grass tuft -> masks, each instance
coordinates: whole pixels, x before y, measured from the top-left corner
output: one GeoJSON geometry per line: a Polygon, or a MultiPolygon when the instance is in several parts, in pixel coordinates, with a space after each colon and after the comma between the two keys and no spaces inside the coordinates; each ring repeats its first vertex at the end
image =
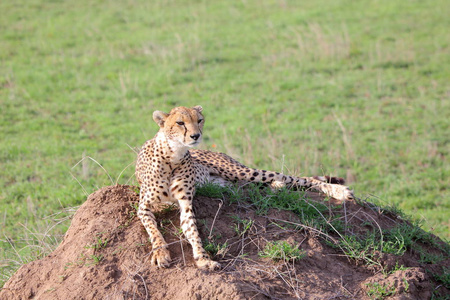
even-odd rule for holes
{"type": "Polygon", "coordinates": [[[365,285],[368,287],[367,294],[370,298],[370,299],[377,300],[381,300],[386,298],[387,297],[395,295],[396,291],[395,284],[390,285],[386,284],[388,285],[381,284],[377,282],[372,282],[374,283],[369,283],[365,285]]]}
{"type": "Polygon", "coordinates": [[[297,247],[292,245],[285,241],[276,241],[274,242],[268,242],[264,248],[259,254],[259,256],[272,259],[272,260],[277,261],[281,260],[286,261],[292,261],[299,260],[305,257],[306,253],[302,250],[297,248],[297,247]]]}

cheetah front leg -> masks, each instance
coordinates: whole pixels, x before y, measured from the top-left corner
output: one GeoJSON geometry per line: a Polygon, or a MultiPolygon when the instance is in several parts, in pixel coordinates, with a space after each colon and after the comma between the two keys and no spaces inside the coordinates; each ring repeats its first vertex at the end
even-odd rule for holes
{"type": "Polygon", "coordinates": [[[208,269],[215,270],[220,269],[220,264],[210,259],[203,247],[196,224],[195,216],[193,210],[192,202],[195,188],[193,179],[184,178],[183,176],[175,177],[174,178],[171,184],[171,196],[178,201],[180,209],[180,216],[181,226],[183,233],[193,248],[193,254],[197,267],[204,269],[208,269]]]}
{"type": "Polygon", "coordinates": [[[167,244],[157,227],[157,223],[154,215],[151,211],[152,198],[152,194],[149,186],[145,185],[141,185],[140,198],[140,202],[139,206],[138,215],[146,230],[149,235],[152,246],[153,252],[151,259],[151,264],[156,265],[161,268],[169,267],[171,259],[169,250],[167,248],[167,244]]]}

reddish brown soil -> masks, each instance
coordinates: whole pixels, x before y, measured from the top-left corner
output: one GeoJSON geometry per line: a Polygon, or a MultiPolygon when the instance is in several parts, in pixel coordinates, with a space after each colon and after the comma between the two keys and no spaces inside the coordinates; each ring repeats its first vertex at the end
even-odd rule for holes
{"type": "MultiPolygon", "coordinates": [[[[406,267],[394,272],[380,272],[380,268],[350,260],[338,250],[327,245],[322,236],[310,229],[279,228],[288,224],[282,220],[296,223],[298,219],[293,213],[273,209],[265,216],[257,215],[250,205],[222,203],[222,200],[198,196],[195,201],[195,210],[202,239],[212,235],[219,244],[227,242],[228,247],[214,258],[222,264],[223,269],[217,272],[197,270],[193,261],[191,248],[179,233],[179,216],[176,210],[158,216],[173,259],[171,267],[167,269],[158,269],[149,263],[151,249],[146,232],[136,216],[135,206],[138,201],[137,188],[126,186],[104,187],[91,195],[74,216],[71,225],[59,247],[46,258],[23,265],[0,290],[0,299],[273,299],[371,299],[368,294],[369,287],[375,284],[389,287],[392,292],[383,299],[430,299],[433,293],[444,299],[450,295],[448,289],[434,277],[444,268],[450,269],[450,262],[448,257],[436,265],[421,263],[417,252],[410,248],[403,256],[384,255],[381,260],[386,270],[390,270],[397,264],[406,267]],[[294,262],[276,262],[258,255],[268,241],[283,240],[304,250],[307,254],[305,258],[294,262]],[[254,221],[249,230],[240,235],[235,231],[236,216],[254,221]]],[[[365,220],[375,221],[382,228],[392,227],[398,220],[395,216],[381,213],[348,201],[345,206],[346,223],[355,227],[353,231],[364,230],[361,226],[365,220]]],[[[427,252],[437,252],[438,250],[426,245],[421,245],[427,252]]],[[[310,193],[310,198],[322,201],[318,195],[310,193]]]]}

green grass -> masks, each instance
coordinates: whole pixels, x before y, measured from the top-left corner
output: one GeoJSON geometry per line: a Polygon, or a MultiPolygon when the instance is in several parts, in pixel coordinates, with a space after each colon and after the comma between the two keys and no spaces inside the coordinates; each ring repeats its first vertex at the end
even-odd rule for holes
{"type": "Polygon", "coordinates": [[[299,260],[305,257],[306,253],[302,250],[301,250],[285,241],[276,241],[274,242],[268,242],[264,248],[259,254],[259,256],[272,259],[272,260],[277,261],[283,260],[284,261],[292,261],[299,260]]]}
{"type": "Polygon", "coordinates": [[[366,286],[368,287],[367,294],[370,298],[370,299],[377,300],[381,300],[386,298],[387,297],[395,295],[396,291],[395,284],[393,283],[390,287],[389,285],[385,285],[375,282],[371,283],[367,283],[366,286]]]}
{"type": "MultiPolygon", "coordinates": [[[[27,230],[38,232],[59,222],[41,219],[68,207],[80,205],[89,193],[105,185],[128,182],[133,177],[135,153],[131,148],[138,147],[158,131],[150,116],[154,110],[167,110],[176,105],[203,105],[206,118],[203,147],[228,153],[248,165],[299,175],[329,174],[347,177],[358,196],[374,195],[388,205],[394,204],[423,221],[423,227],[449,239],[450,179],[448,120],[450,116],[449,85],[450,74],[448,1],[342,1],[182,1],[0,1],[0,94],[0,165],[0,259],[10,259],[11,241],[18,251],[28,252],[30,241],[23,238],[27,230]],[[89,159],[79,160],[88,155],[105,168],[89,159]]],[[[55,227],[51,233],[60,234],[69,226],[67,221],[55,227]]]]}
{"type": "Polygon", "coordinates": [[[450,269],[444,266],[442,267],[443,271],[442,274],[438,275],[439,274],[432,274],[435,280],[441,283],[448,289],[450,288],[450,269]]]}
{"type": "Polygon", "coordinates": [[[99,250],[103,248],[107,247],[108,241],[108,239],[103,239],[102,235],[104,234],[102,233],[97,233],[96,237],[94,239],[93,243],[85,246],[86,249],[92,249],[99,250]]]}
{"type": "Polygon", "coordinates": [[[253,226],[254,220],[250,219],[242,219],[238,216],[232,216],[233,220],[234,218],[234,223],[235,223],[233,227],[236,234],[240,237],[244,236],[251,228],[253,226]]]}
{"type": "Polygon", "coordinates": [[[226,254],[228,246],[228,245],[226,242],[222,244],[217,243],[213,241],[207,239],[203,241],[204,248],[213,258],[217,256],[221,256],[222,257],[226,254]]]}
{"type": "MultiPolygon", "coordinates": [[[[359,220],[353,224],[345,222],[347,213],[344,205],[334,205],[325,198],[323,203],[308,198],[306,193],[284,189],[273,191],[268,187],[264,187],[259,184],[248,184],[243,187],[236,185],[227,188],[211,184],[197,188],[197,195],[207,196],[226,199],[229,204],[233,203],[242,209],[252,209],[259,215],[266,216],[270,209],[288,210],[296,214],[298,220],[270,218],[273,222],[271,224],[291,234],[293,230],[298,232],[303,231],[308,235],[320,237],[323,243],[337,250],[338,255],[343,255],[358,266],[364,266],[375,273],[381,272],[386,278],[395,272],[407,270],[411,265],[405,266],[399,262],[409,260],[403,256],[417,255],[423,269],[432,276],[435,282],[439,284],[448,285],[448,268],[444,267],[440,270],[436,271],[435,267],[446,259],[450,252],[450,244],[444,243],[440,239],[420,227],[421,223],[413,219],[395,206],[379,207],[370,202],[359,200],[360,209],[347,215],[359,220]],[[363,207],[378,213],[385,218],[373,217],[369,214],[363,213],[367,217],[357,216],[363,207]],[[397,219],[396,225],[389,225],[378,223],[382,219],[397,219]],[[389,259],[395,259],[395,265],[388,263],[389,259]]],[[[266,242],[264,247],[259,250],[258,255],[276,261],[293,261],[303,259],[307,253],[297,245],[293,245],[284,240],[266,242]]],[[[383,299],[397,293],[408,292],[409,282],[403,277],[403,288],[398,292],[394,286],[378,283],[367,283],[366,293],[372,299],[383,299]]],[[[255,220],[232,215],[232,227],[237,238],[242,239],[247,235],[259,235],[254,229],[255,220]]],[[[205,248],[213,257],[219,253],[223,256],[227,251],[228,244],[221,245],[215,242],[213,237],[204,240],[205,248]]],[[[440,297],[440,292],[436,289],[433,296],[440,297]]],[[[248,255],[241,251],[241,255],[248,255]]]]}
{"type": "MultiPolygon", "coordinates": [[[[274,223],[273,224],[283,229],[292,228],[296,230],[305,230],[311,234],[317,234],[324,239],[324,243],[340,251],[349,259],[376,269],[386,274],[403,268],[397,260],[395,268],[387,268],[384,264],[385,254],[390,254],[399,258],[404,255],[406,251],[413,251],[420,256],[419,261],[424,264],[436,264],[442,262],[450,254],[450,244],[444,243],[429,232],[422,230],[420,222],[414,220],[396,207],[379,207],[370,202],[359,201],[361,206],[372,209],[378,208],[379,212],[393,218],[398,218],[398,223],[386,229],[382,229],[374,218],[372,222],[366,221],[350,229],[343,220],[343,205],[333,205],[325,200],[324,204],[308,198],[306,193],[284,189],[274,191],[259,184],[248,184],[243,187],[238,186],[224,187],[212,184],[208,184],[197,188],[197,195],[228,199],[229,203],[237,202],[247,208],[249,203],[258,215],[266,215],[270,209],[274,209],[290,211],[297,215],[299,221],[277,220],[287,226],[274,223]],[[420,244],[433,247],[438,253],[427,253],[420,244]],[[366,225],[372,229],[362,230],[366,225]]],[[[288,254],[295,250],[301,251],[285,242],[281,241],[269,244],[260,252],[260,256],[267,257],[277,260],[289,260],[288,254]],[[286,258],[280,257],[286,254],[286,258]]],[[[231,216],[233,223],[232,227],[238,237],[242,237],[250,232],[255,220],[242,218],[238,216],[231,216]]],[[[209,247],[214,248],[214,243],[209,247]]]]}

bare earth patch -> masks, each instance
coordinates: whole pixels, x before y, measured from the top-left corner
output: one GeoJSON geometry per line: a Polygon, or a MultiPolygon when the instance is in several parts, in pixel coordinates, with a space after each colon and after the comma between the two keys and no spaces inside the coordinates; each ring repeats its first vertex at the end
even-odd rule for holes
{"type": "MultiPolygon", "coordinates": [[[[441,250],[425,243],[421,244],[421,252],[409,248],[403,255],[380,254],[381,265],[372,265],[347,257],[339,248],[332,245],[333,233],[327,237],[304,224],[299,224],[298,217],[293,212],[271,209],[264,215],[257,215],[253,206],[236,203],[231,204],[222,199],[197,196],[194,205],[202,238],[211,242],[207,244],[224,269],[218,272],[197,270],[193,261],[191,248],[179,231],[179,215],[176,210],[168,211],[157,216],[163,233],[168,243],[173,262],[169,269],[158,269],[150,264],[151,247],[148,236],[136,215],[136,207],[139,198],[136,188],[128,186],[114,186],[104,188],[90,195],[74,216],[71,225],[62,242],[55,251],[45,258],[23,265],[0,290],[0,299],[431,299],[433,293],[445,299],[450,293],[444,282],[450,268],[450,259],[441,250]],[[296,260],[285,259],[275,260],[259,255],[270,242],[285,242],[301,251],[302,257],[296,260]],[[435,253],[436,262],[428,261],[421,253],[435,253]]],[[[336,203],[331,200],[325,202],[319,195],[311,193],[307,197],[313,201],[321,201],[333,209],[335,204],[341,211],[345,210],[345,226],[351,227],[353,232],[364,231],[364,225],[374,221],[382,229],[392,228],[401,221],[395,215],[382,213],[354,202],[336,203]]]]}

